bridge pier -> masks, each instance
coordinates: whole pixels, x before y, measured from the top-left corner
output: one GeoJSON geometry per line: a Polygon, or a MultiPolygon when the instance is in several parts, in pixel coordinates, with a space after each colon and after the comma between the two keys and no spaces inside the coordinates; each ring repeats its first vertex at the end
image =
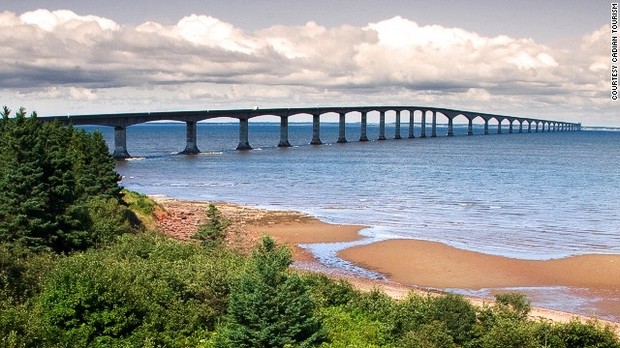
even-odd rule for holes
{"type": "Polygon", "coordinates": [[[513,120],[510,120],[509,129],[509,134],[513,134],[513,120]]]}
{"type": "Polygon", "coordinates": [[[535,132],[537,133],[539,130],[539,124],[540,123],[536,122],[535,132]]]}
{"type": "Polygon", "coordinates": [[[524,122],[523,120],[519,120],[519,133],[523,133],[523,122],[524,122]]]}
{"type": "Polygon", "coordinates": [[[401,129],[401,111],[397,110],[396,109],[395,122],[395,134],[394,139],[401,139],[401,133],[400,135],[401,129]]]}
{"type": "Polygon", "coordinates": [[[453,129],[453,119],[452,117],[448,117],[448,125],[447,136],[450,137],[454,136],[453,129]]]}
{"type": "Polygon", "coordinates": [[[484,135],[488,135],[489,133],[489,123],[488,125],[489,120],[487,119],[483,120],[485,121],[484,126],[484,135]]]}
{"type": "Polygon", "coordinates": [[[470,136],[474,135],[473,130],[473,118],[468,118],[468,128],[467,135],[470,136]]]}
{"type": "Polygon", "coordinates": [[[408,131],[408,138],[412,139],[415,138],[414,131],[414,114],[415,110],[410,110],[409,126],[408,131]]]}
{"type": "Polygon", "coordinates": [[[436,122],[436,114],[438,114],[434,111],[432,111],[432,122],[431,133],[431,137],[437,137],[436,128],[437,123],[436,122]]]}
{"type": "Polygon", "coordinates": [[[497,134],[502,134],[502,120],[498,120],[498,125],[497,134]]]}
{"type": "Polygon", "coordinates": [[[200,152],[197,146],[197,121],[186,121],[186,145],[185,149],[180,154],[199,154],[200,152]]]}
{"type": "Polygon", "coordinates": [[[421,125],[421,129],[420,138],[426,138],[426,111],[424,111],[422,112],[421,125]]]}
{"type": "Polygon", "coordinates": [[[385,133],[385,111],[380,111],[379,133],[378,140],[386,140],[385,133]]]}
{"type": "Polygon", "coordinates": [[[360,131],[361,133],[359,141],[362,142],[368,141],[367,134],[367,112],[361,112],[361,122],[360,131]]]}
{"type": "Polygon", "coordinates": [[[236,150],[251,150],[252,148],[249,143],[249,119],[247,118],[239,118],[240,123],[239,132],[239,142],[237,147],[236,150]]]}
{"type": "Polygon", "coordinates": [[[346,124],[345,113],[340,113],[339,116],[339,136],[337,142],[338,143],[347,143],[346,136],[346,124]]]}
{"type": "Polygon", "coordinates": [[[276,146],[281,147],[291,147],[291,145],[288,139],[288,116],[281,116],[280,125],[280,140],[278,145],[276,146]]]}
{"type": "Polygon", "coordinates": [[[320,139],[320,116],[319,114],[315,114],[314,116],[313,114],[313,135],[312,140],[310,144],[313,145],[321,145],[322,143],[320,139]]]}
{"type": "Polygon", "coordinates": [[[115,159],[125,159],[132,157],[128,153],[126,143],[126,127],[122,126],[114,126],[114,139],[115,147],[112,156],[115,159]]]}

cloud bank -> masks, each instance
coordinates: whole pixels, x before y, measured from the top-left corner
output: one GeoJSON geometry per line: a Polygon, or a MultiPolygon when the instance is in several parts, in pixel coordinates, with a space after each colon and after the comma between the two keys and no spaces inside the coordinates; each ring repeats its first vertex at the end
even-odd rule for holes
{"type": "Polygon", "coordinates": [[[613,114],[608,88],[608,51],[609,25],[559,47],[548,47],[526,38],[512,38],[507,36],[485,37],[463,29],[438,26],[421,26],[409,19],[396,17],[362,27],[344,26],[329,28],[310,22],[302,26],[274,26],[249,33],[216,18],[203,15],[189,15],[171,26],[149,21],[138,25],[126,25],[93,15],[79,15],[67,10],[38,10],[19,15],[11,12],[0,12],[0,98],[3,103],[14,102],[29,106],[34,103],[41,114],[127,111],[140,110],[246,107],[260,105],[264,107],[355,104],[404,104],[431,105],[543,117],[558,116],[566,120],[582,120],[585,112],[594,115],[589,124],[608,123],[613,114]]]}

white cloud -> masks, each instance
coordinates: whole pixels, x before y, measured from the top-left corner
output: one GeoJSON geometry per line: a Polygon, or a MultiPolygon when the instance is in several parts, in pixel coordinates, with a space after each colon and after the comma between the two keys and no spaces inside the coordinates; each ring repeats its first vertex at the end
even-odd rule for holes
{"type": "Polygon", "coordinates": [[[67,10],[48,11],[43,9],[24,13],[19,18],[24,24],[37,26],[44,30],[51,32],[59,27],[63,27],[66,29],[74,29],[84,24],[91,23],[96,23],[102,30],[119,30],[119,25],[114,22],[114,21],[96,16],[91,15],[87,16],[80,16],[71,11],[67,10]]]}
{"type": "Polygon", "coordinates": [[[75,100],[86,101],[92,101],[96,99],[97,99],[97,95],[91,90],[90,89],[82,88],[70,87],[68,90],[68,94],[71,98],[75,100]]]}
{"type": "Polygon", "coordinates": [[[347,26],[328,28],[313,22],[300,26],[276,26],[249,33],[217,18],[203,15],[189,15],[171,26],[150,21],[136,26],[115,23],[108,19],[90,15],[84,16],[65,10],[56,11],[38,10],[19,15],[9,12],[0,12],[0,91],[20,91],[21,95],[45,99],[66,98],[65,109],[84,102],[99,110],[119,106],[114,99],[129,92],[135,95],[133,105],[139,108],[153,101],[149,93],[159,93],[156,104],[167,109],[198,105],[251,105],[280,106],[295,103],[303,105],[356,103],[361,104],[383,103],[432,104],[451,107],[469,106],[478,109],[523,113],[530,110],[552,113],[561,112],[552,108],[564,108],[570,111],[594,105],[601,114],[612,113],[608,98],[608,25],[561,48],[552,48],[528,39],[512,38],[507,36],[487,37],[459,28],[448,28],[438,25],[422,26],[406,18],[396,17],[361,27],[347,26]],[[174,104],[180,99],[185,100],[182,106],[174,104]]]}

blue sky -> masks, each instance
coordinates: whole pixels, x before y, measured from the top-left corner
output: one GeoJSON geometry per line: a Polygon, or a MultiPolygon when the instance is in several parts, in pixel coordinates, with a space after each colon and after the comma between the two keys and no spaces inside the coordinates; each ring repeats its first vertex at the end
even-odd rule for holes
{"type": "Polygon", "coordinates": [[[531,117],[559,119],[587,124],[620,126],[618,103],[610,101],[609,70],[609,2],[600,1],[403,1],[246,1],[238,0],[220,1],[188,0],[176,3],[138,0],[78,1],[70,0],[26,1],[5,0],[0,9],[0,102],[14,109],[22,105],[41,114],[75,114],[105,112],[326,105],[379,104],[427,105],[531,117]]]}

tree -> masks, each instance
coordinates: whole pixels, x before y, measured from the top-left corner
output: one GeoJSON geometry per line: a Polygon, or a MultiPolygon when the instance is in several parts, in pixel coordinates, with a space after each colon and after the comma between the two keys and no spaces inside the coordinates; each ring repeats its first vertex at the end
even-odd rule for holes
{"type": "Polygon", "coordinates": [[[200,240],[203,245],[207,247],[213,247],[222,244],[226,237],[226,229],[229,225],[228,221],[222,218],[220,211],[213,204],[209,204],[206,214],[209,220],[200,226],[198,230],[191,238],[200,240]]]}
{"type": "Polygon", "coordinates": [[[228,322],[216,342],[216,347],[283,347],[289,345],[302,346],[311,346],[321,342],[325,337],[325,333],[320,322],[313,314],[314,305],[308,291],[299,276],[286,272],[287,267],[291,264],[291,257],[290,250],[284,247],[277,247],[272,238],[264,237],[261,244],[254,251],[247,270],[232,287],[228,307],[228,322]]]}
{"type": "MultiPolygon", "coordinates": [[[[21,108],[12,119],[9,111],[5,106],[0,123],[0,243],[23,246],[35,251],[45,249],[62,252],[85,249],[109,239],[110,229],[106,235],[98,235],[99,229],[92,227],[100,225],[92,219],[103,218],[100,214],[93,214],[91,200],[111,200],[112,204],[122,205],[121,187],[117,184],[121,177],[115,172],[114,163],[100,134],[90,134],[56,122],[40,122],[35,112],[27,118],[25,109],[21,108]]],[[[125,224],[121,223],[112,234],[124,233],[125,224]]]]}

